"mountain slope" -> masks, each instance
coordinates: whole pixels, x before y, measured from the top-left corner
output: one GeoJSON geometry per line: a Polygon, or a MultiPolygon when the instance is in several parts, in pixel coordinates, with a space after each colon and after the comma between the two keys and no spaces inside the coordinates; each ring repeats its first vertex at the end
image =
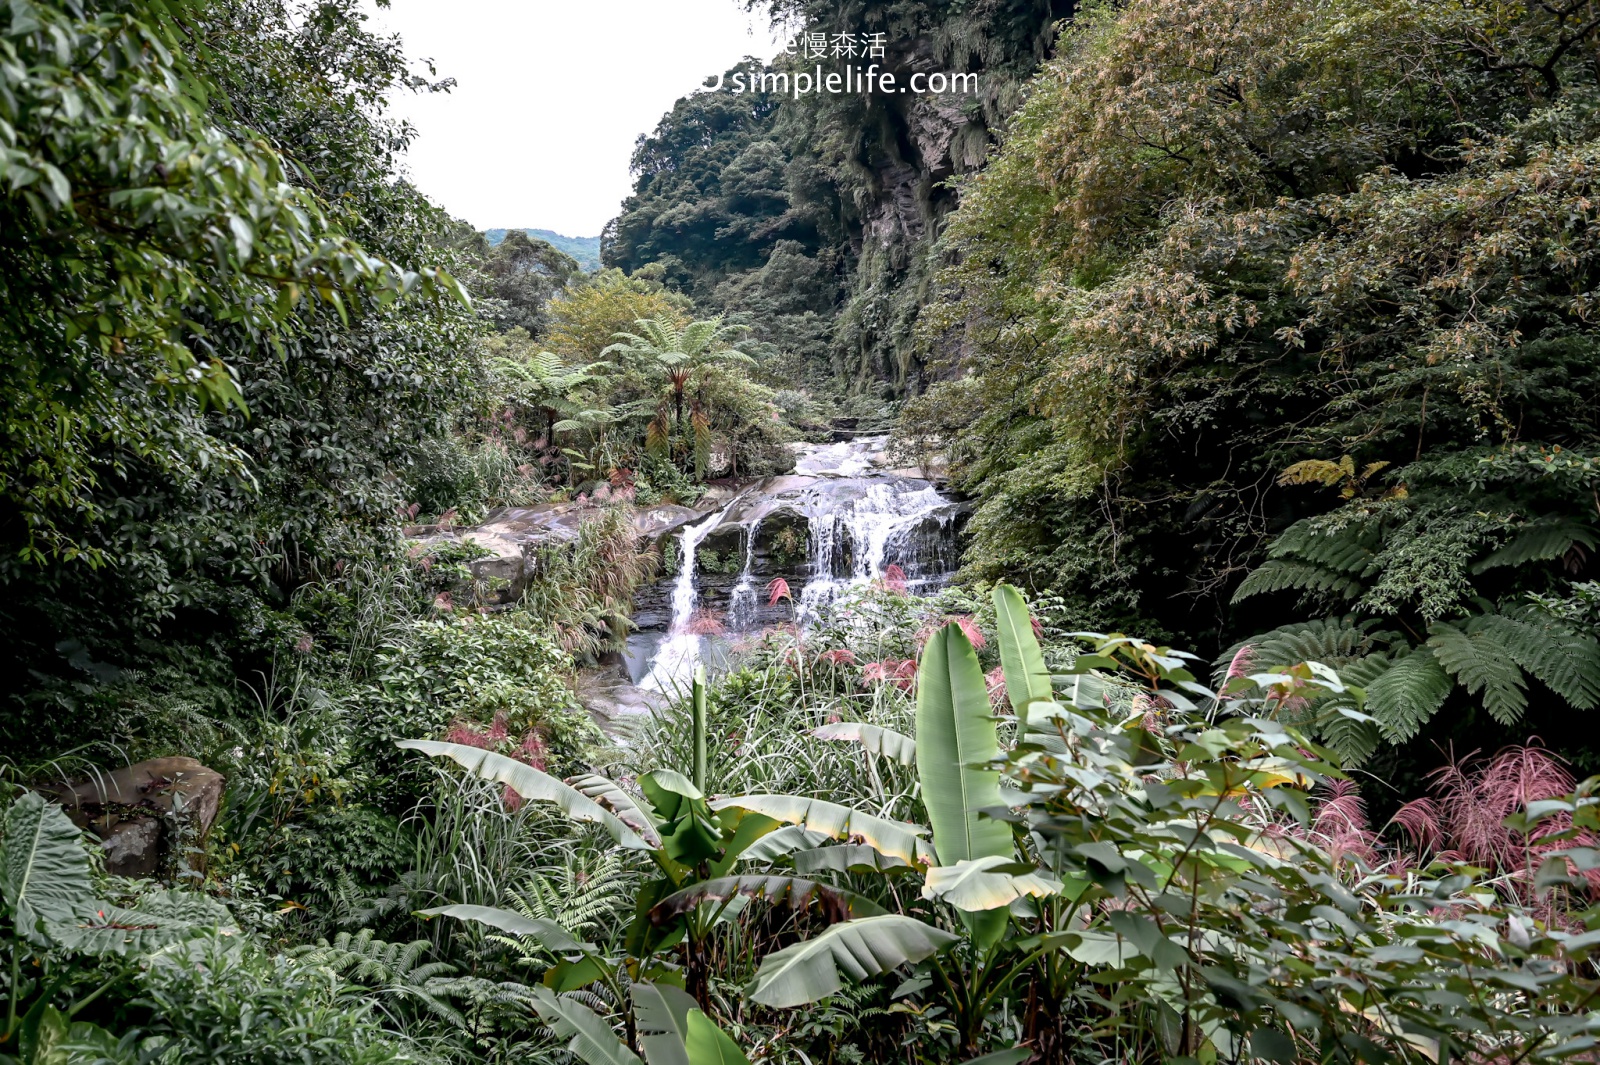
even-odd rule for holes
{"type": "MultiPolygon", "coordinates": [[[[549,230],[528,228],[522,230],[530,237],[545,241],[576,260],[585,272],[594,272],[600,268],[600,237],[568,237],[549,230]]],[[[508,228],[493,228],[484,231],[489,244],[494,247],[503,241],[508,228]]]]}

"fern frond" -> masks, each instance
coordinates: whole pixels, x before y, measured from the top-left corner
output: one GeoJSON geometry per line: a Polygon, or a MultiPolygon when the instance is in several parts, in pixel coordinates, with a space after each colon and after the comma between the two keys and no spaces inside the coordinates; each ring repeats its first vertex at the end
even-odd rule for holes
{"type": "Polygon", "coordinates": [[[1593,529],[1586,525],[1563,518],[1537,520],[1523,526],[1512,540],[1472,566],[1472,573],[1480,574],[1492,568],[1521,565],[1528,562],[1545,561],[1562,557],[1576,544],[1590,550],[1594,549],[1597,541],[1593,529]]]}
{"type": "Polygon", "coordinates": [[[1415,736],[1420,729],[1440,708],[1455,685],[1429,647],[1419,647],[1392,664],[1367,685],[1367,711],[1375,718],[1391,742],[1403,742],[1415,736]]]}
{"type": "Polygon", "coordinates": [[[1587,710],[1600,705],[1600,643],[1592,636],[1575,630],[1548,616],[1526,611],[1515,617],[1504,614],[1485,615],[1478,623],[1486,630],[1493,633],[1519,665],[1574,707],[1587,710]]]}
{"type": "Polygon", "coordinates": [[[1385,634],[1373,634],[1371,622],[1357,622],[1353,616],[1322,618],[1289,624],[1249,638],[1232,645],[1214,664],[1213,681],[1219,685],[1225,682],[1228,667],[1244,647],[1251,647],[1252,670],[1268,670],[1295,665],[1304,662],[1318,662],[1339,669],[1345,663],[1369,654],[1385,634]]]}
{"type": "Polygon", "coordinates": [[[1427,643],[1440,663],[1470,694],[1482,696],[1484,707],[1496,721],[1509,725],[1520,719],[1526,707],[1526,680],[1514,657],[1492,630],[1486,630],[1479,622],[1483,619],[1474,619],[1467,631],[1448,623],[1436,623],[1432,628],[1427,643]]]}
{"type": "Polygon", "coordinates": [[[1310,592],[1324,593],[1346,599],[1354,598],[1363,590],[1361,584],[1339,572],[1317,564],[1280,558],[1267,560],[1244,580],[1234,594],[1232,602],[1236,603],[1252,595],[1294,589],[1310,592]]]}

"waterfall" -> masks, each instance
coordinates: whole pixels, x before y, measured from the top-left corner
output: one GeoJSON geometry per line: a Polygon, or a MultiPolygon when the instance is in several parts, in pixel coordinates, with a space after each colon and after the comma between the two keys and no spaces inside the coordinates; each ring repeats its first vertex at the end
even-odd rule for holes
{"type": "Polygon", "coordinates": [[[845,591],[881,578],[890,562],[900,566],[912,583],[922,583],[925,568],[912,536],[931,520],[943,531],[953,518],[950,501],[926,482],[890,481],[869,484],[859,498],[842,500],[827,492],[805,502],[800,509],[809,518],[812,571],[802,592],[799,607],[802,620],[814,620],[822,609],[845,591]]]}
{"type": "Polygon", "coordinates": [[[745,558],[738,582],[733,589],[729,606],[729,626],[737,631],[747,628],[753,622],[759,601],[754,570],[756,538],[760,527],[760,519],[756,518],[745,533],[745,558]]]}
{"type": "Polygon", "coordinates": [[[702,635],[695,632],[693,622],[699,596],[695,579],[697,546],[718,525],[736,500],[700,522],[685,527],[679,535],[679,569],[672,592],[672,621],[666,637],[657,649],[648,674],[641,683],[642,687],[666,693],[687,689],[692,680],[694,666],[700,661],[702,635]]]}
{"type": "Polygon", "coordinates": [[[631,642],[642,687],[669,694],[689,686],[694,666],[722,648],[717,636],[742,637],[792,616],[803,625],[816,622],[840,595],[883,578],[891,565],[898,567],[910,592],[924,592],[937,587],[956,569],[955,520],[960,507],[916,471],[890,469],[885,436],[824,445],[796,445],[796,473],[748,485],[715,513],[695,520],[676,534],[681,564],[670,588],[658,584],[657,618],[670,603],[670,627],[641,633],[631,642]],[[737,575],[698,571],[697,547],[715,532],[717,552],[742,548],[743,564],[737,575]],[[793,610],[768,608],[761,598],[762,585],[777,577],[786,577],[797,594],[793,610]],[[804,525],[808,558],[801,573],[778,568],[800,542],[786,539],[804,525]],[[782,548],[772,551],[757,542],[763,521],[774,520],[782,548]]]}

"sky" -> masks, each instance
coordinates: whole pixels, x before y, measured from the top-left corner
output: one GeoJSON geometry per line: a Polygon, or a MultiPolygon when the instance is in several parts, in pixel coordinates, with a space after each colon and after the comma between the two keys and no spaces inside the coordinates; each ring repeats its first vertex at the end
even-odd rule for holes
{"type": "Polygon", "coordinates": [[[409,176],[428,197],[478,228],[519,227],[551,229],[567,236],[597,236],[632,188],[627,165],[636,139],[701,81],[727,69],[745,55],[769,56],[776,52],[764,13],[748,14],[740,0],[392,0],[390,8],[375,11],[373,27],[399,32],[411,59],[432,58],[439,77],[455,77],[458,86],[448,94],[403,94],[393,99],[394,113],[411,121],[420,134],[408,153],[409,176]]]}

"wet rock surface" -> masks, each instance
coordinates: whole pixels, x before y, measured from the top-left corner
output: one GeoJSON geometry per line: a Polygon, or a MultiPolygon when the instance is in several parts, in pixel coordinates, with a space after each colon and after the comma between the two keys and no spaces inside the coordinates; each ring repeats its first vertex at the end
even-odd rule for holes
{"type": "Polygon", "coordinates": [[[682,686],[696,661],[715,660],[728,643],[777,623],[810,621],[838,595],[890,574],[912,591],[933,590],[957,568],[957,534],[966,509],[918,470],[891,469],[886,437],[878,436],[821,445],[797,445],[795,473],[749,484],[705,517],[686,523],[674,536],[668,557],[674,569],[636,598],[635,621],[641,631],[631,640],[630,675],[646,687],[663,691],[682,686]],[[772,603],[766,589],[780,576],[787,582],[791,597],[772,603]]]}
{"type": "MultiPolygon", "coordinates": [[[[539,549],[576,541],[582,523],[596,513],[594,505],[567,503],[518,508],[494,508],[480,524],[460,527],[416,526],[405,528],[404,535],[425,545],[444,543],[471,544],[489,553],[467,564],[475,579],[491,581],[491,600],[498,604],[509,604],[520,598],[532,576],[534,556],[539,549]]],[[[706,513],[706,503],[697,508],[668,504],[636,508],[631,516],[641,539],[656,542],[706,513]]]]}
{"type": "Polygon", "coordinates": [[[193,851],[198,853],[217,815],[224,792],[225,778],[193,758],[177,756],[149,760],[105,773],[98,773],[75,784],[39,789],[62,804],[72,821],[101,838],[108,872],[120,876],[149,877],[174,868],[193,851]]]}

